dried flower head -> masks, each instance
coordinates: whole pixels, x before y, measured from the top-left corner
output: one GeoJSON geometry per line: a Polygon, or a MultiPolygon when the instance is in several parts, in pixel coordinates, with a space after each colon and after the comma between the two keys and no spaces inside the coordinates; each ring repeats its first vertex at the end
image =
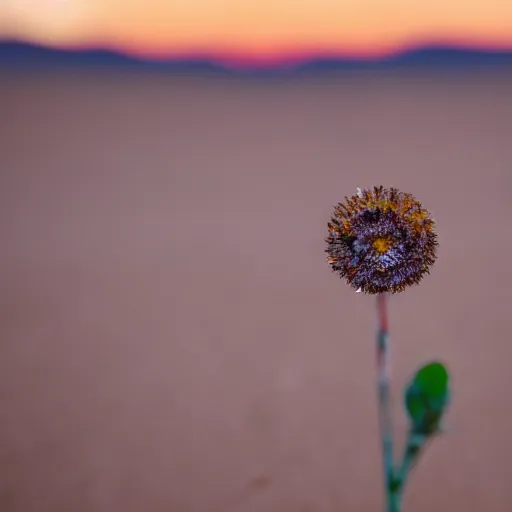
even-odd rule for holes
{"type": "Polygon", "coordinates": [[[401,292],[408,286],[419,283],[436,260],[437,238],[434,219],[412,195],[401,192],[394,188],[385,189],[381,186],[361,191],[336,206],[328,226],[330,235],[326,238],[327,245],[328,261],[334,271],[347,280],[349,284],[360,291],[371,294],[390,292],[395,293],[401,292]]]}

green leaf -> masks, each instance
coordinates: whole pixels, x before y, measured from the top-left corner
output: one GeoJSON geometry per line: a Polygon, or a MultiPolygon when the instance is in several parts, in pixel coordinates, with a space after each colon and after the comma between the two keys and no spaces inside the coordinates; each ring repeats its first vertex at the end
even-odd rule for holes
{"type": "Polygon", "coordinates": [[[449,376],[447,369],[441,362],[432,362],[419,369],[407,387],[405,394],[405,406],[411,422],[411,429],[414,433],[427,436],[432,435],[439,432],[442,416],[449,404],[450,397],[449,376]]]}

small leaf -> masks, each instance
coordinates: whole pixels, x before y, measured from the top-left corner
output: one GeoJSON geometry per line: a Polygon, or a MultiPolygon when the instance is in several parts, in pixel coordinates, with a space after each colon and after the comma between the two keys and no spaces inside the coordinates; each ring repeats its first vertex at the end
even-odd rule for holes
{"type": "Polygon", "coordinates": [[[448,406],[450,397],[449,380],[449,375],[445,366],[439,362],[433,362],[420,368],[408,386],[405,393],[405,406],[411,421],[411,430],[417,434],[430,435],[439,432],[440,422],[443,414],[448,406]]]}

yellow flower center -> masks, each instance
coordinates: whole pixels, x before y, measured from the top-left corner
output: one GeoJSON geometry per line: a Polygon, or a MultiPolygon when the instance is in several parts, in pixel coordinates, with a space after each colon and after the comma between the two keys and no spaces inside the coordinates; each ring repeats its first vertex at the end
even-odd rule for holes
{"type": "Polygon", "coordinates": [[[385,253],[390,249],[391,245],[391,243],[389,239],[385,238],[377,238],[373,243],[373,247],[377,252],[381,254],[385,253]]]}

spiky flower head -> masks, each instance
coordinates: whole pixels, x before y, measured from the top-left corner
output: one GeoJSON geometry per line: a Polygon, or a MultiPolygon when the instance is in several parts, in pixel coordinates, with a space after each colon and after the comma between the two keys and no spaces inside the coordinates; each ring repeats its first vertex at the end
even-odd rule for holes
{"type": "Polygon", "coordinates": [[[381,186],[361,191],[337,205],[328,224],[329,235],[326,239],[327,244],[328,262],[333,270],[359,291],[370,294],[402,292],[408,286],[418,284],[436,260],[437,238],[434,219],[412,195],[401,192],[395,188],[385,189],[381,186]]]}

